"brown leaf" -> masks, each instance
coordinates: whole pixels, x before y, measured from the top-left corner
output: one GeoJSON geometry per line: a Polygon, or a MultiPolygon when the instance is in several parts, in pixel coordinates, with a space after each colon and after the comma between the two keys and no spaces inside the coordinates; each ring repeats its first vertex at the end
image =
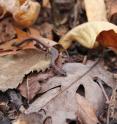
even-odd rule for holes
{"type": "Polygon", "coordinates": [[[106,0],[107,8],[107,13],[109,21],[115,24],[117,24],[117,0],[106,0]]]}
{"type": "Polygon", "coordinates": [[[44,23],[39,26],[36,25],[35,27],[39,30],[41,36],[45,38],[47,38],[51,40],[53,40],[53,33],[52,32],[53,28],[52,24],[50,24],[46,22],[44,23]]]}
{"type": "Polygon", "coordinates": [[[21,6],[26,0],[19,0],[21,6]]]}
{"type": "Polygon", "coordinates": [[[5,43],[0,45],[0,56],[2,56],[12,54],[16,54],[25,49],[36,49],[36,46],[35,48],[33,42],[27,42],[23,45],[19,47],[21,48],[13,46],[14,43],[18,43],[22,42],[25,38],[29,38],[31,36],[26,32],[22,31],[22,30],[15,27],[16,34],[17,38],[15,39],[9,40],[11,41],[5,42],[5,43]]]}
{"type": "Polygon", "coordinates": [[[97,124],[99,122],[96,116],[96,114],[95,110],[91,104],[85,99],[84,98],[84,97],[78,94],[76,96],[77,103],[78,105],[77,109],[78,107],[78,119],[80,119],[80,121],[84,124],[97,124]]]}
{"type": "Polygon", "coordinates": [[[50,2],[49,0],[43,0],[42,3],[43,7],[46,7],[44,8],[49,7],[47,6],[51,3],[50,2]]]}
{"type": "Polygon", "coordinates": [[[29,101],[31,101],[39,92],[41,88],[40,84],[39,84],[38,80],[36,81],[32,80],[34,79],[30,80],[32,79],[27,79],[25,84],[24,81],[18,88],[18,89],[23,97],[24,97],[29,101]]]}
{"type": "Polygon", "coordinates": [[[51,62],[51,58],[49,54],[44,53],[40,51],[37,51],[33,49],[34,50],[29,49],[31,50],[26,50],[21,52],[21,53],[14,55],[9,55],[2,57],[0,57],[0,81],[1,79],[0,86],[0,90],[14,89],[15,88],[21,83],[22,83],[24,76],[30,73],[31,72],[35,71],[40,72],[38,71],[43,71],[49,67],[51,62]]]}
{"type": "Polygon", "coordinates": [[[115,30],[111,30],[107,31],[103,31],[97,36],[96,41],[98,41],[101,46],[108,48],[110,48],[116,52],[117,52],[117,33],[115,32],[113,31],[115,30]]]}
{"type": "Polygon", "coordinates": [[[44,124],[44,123],[46,116],[46,115],[39,113],[34,112],[36,113],[25,114],[21,114],[19,117],[13,124],[44,124]]]}
{"type": "Polygon", "coordinates": [[[16,37],[16,32],[12,23],[11,24],[12,19],[10,18],[5,18],[7,19],[3,19],[0,23],[0,44],[11,40],[16,37]]]}
{"type": "Polygon", "coordinates": [[[50,71],[51,72],[46,71],[48,72],[41,72],[38,74],[34,74],[30,75],[26,78],[24,80],[18,87],[19,92],[20,90],[21,95],[25,97],[27,100],[28,98],[29,103],[37,94],[42,93],[40,90],[41,90],[41,86],[42,82],[45,83],[47,79],[53,77],[54,75],[55,74],[50,71]],[[41,81],[41,85],[40,83],[41,81]]]}

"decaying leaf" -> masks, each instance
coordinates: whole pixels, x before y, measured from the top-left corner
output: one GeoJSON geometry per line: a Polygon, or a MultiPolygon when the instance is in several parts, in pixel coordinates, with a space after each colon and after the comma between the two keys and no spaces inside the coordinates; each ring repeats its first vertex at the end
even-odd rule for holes
{"type": "Polygon", "coordinates": [[[113,30],[116,32],[117,32],[117,28],[116,25],[114,25],[108,22],[99,21],[95,22],[92,21],[92,22],[85,23],[74,28],[70,31],[64,36],[62,37],[64,38],[60,39],[59,43],[66,49],[67,49],[71,46],[72,42],[72,41],[76,41],[80,43],[82,45],[88,48],[90,48],[90,49],[95,47],[99,45],[97,41],[96,42],[96,37],[103,31],[107,31],[112,29],[113,30]]]}
{"type": "Polygon", "coordinates": [[[88,21],[107,21],[106,13],[106,9],[105,5],[104,0],[84,0],[86,12],[87,14],[88,21]]]}
{"type": "Polygon", "coordinates": [[[27,99],[28,99],[29,103],[32,99],[33,101],[33,99],[37,94],[41,94],[43,92],[47,92],[45,91],[40,90],[43,88],[41,88],[43,85],[43,83],[48,82],[46,80],[54,76],[54,73],[52,71],[51,69],[51,71],[47,72],[49,71],[45,72],[41,72],[38,74],[33,74],[26,77],[22,83],[18,86],[18,90],[19,90],[21,95],[27,99]]]}
{"type": "MultiPolygon", "coordinates": [[[[14,27],[14,30],[16,34],[16,38],[14,38],[10,40],[9,41],[4,43],[0,45],[0,56],[11,54],[15,54],[21,50],[26,49],[35,49],[36,48],[33,43],[34,42],[28,42],[22,46],[20,46],[20,48],[13,46],[14,43],[19,43],[23,41],[25,39],[29,38],[30,36],[28,32],[25,32],[20,29],[16,27],[14,27]]],[[[9,24],[10,26],[10,23],[9,24]]],[[[7,27],[8,29],[8,26],[7,27]]]]}
{"type": "MultiPolygon", "coordinates": [[[[77,110],[78,106],[76,102],[76,91],[79,85],[81,84],[85,84],[86,88],[89,89],[89,83],[91,87],[92,83],[94,87],[97,87],[97,85],[93,80],[92,78],[95,76],[99,77],[108,84],[112,86],[114,85],[113,75],[109,72],[108,72],[104,69],[103,65],[101,66],[100,64],[96,66],[86,75],[82,77],[87,70],[89,69],[92,64],[93,63],[87,63],[87,65],[85,65],[78,63],[69,63],[64,65],[63,69],[67,72],[67,76],[65,77],[60,77],[56,76],[52,78],[42,86],[42,91],[48,91],[46,90],[53,88],[51,87],[56,87],[61,85],[61,88],[56,88],[49,91],[44,94],[32,103],[26,112],[26,113],[35,112],[36,112],[42,108],[43,108],[47,109],[47,113],[51,116],[52,116],[53,124],[62,124],[66,123],[66,119],[68,118],[71,119],[75,119],[76,117],[77,110]],[[75,81],[74,85],[71,84],[75,81]]],[[[101,89],[98,86],[98,90],[92,88],[86,91],[89,92],[90,95],[87,96],[88,99],[90,99],[90,102],[93,107],[97,109],[95,109],[97,113],[102,111],[104,99],[103,95],[102,91],[100,92],[101,89]],[[93,98],[89,96],[92,95],[94,99],[91,99],[93,98]],[[97,98],[98,93],[102,95],[99,95],[97,98]],[[95,92],[99,92],[97,93],[95,95],[95,92]],[[92,94],[90,93],[93,92],[92,94]]]]}
{"type": "MultiPolygon", "coordinates": [[[[40,37],[40,34],[38,30],[34,28],[30,28],[30,32],[26,31],[28,32],[26,32],[21,29],[14,26],[14,29],[16,33],[16,38],[13,39],[8,42],[4,42],[6,43],[0,45],[0,56],[2,56],[10,54],[14,54],[18,53],[18,52],[23,50],[26,49],[37,49],[37,46],[36,48],[34,44],[35,40],[34,39],[38,40],[38,45],[40,44],[43,45],[41,44],[45,45],[44,44],[46,45],[42,47],[46,47],[46,50],[48,50],[48,47],[51,47],[57,43],[51,40],[49,40],[45,38],[40,37]],[[24,41],[26,40],[26,42],[25,42],[18,47],[17,44],[19,44],[24,41]],[[42,43],[39,43],[40,42],[42,43]]],[[[44,48],[39,48],[42,49],[44,48]]]]}
{"type": "Polygon", "coordinates": [[[32,79],[32,80],[27,78],[25,84],[24,82],[21,84],[20,85],[18,88],[18,89],[23,97],[27,98],[28,102],[29,102],[38,94],[41,89],[41,87],[37,79],[36,81],[32,79]]]}
{"type": "Polygon", "coordinates": [[[9,18],[2,20],[0,23],[0,44],[4,43],[5,42],[9,41],[16,37],[16,32],[14,27],[10,22],[13,20],[10,18],[9,18]]]}
{"type": "Polygon", "coordinates": [[[20,83],[21,83],[25,75],[31,72],[35,71],[40,72],[38,71],[43,71],[48,68],[51,62],[49,61],[51,61],[51,57],[49,55],[39,51],[33,50],[30,49],[30,50],[23,51],[20,53],[16,55],[10,55],[2,57],[0,57],[0,81],[1,79],[0,86],[0,90],[4,90],[16,88],[19,84],[20,83]]]}

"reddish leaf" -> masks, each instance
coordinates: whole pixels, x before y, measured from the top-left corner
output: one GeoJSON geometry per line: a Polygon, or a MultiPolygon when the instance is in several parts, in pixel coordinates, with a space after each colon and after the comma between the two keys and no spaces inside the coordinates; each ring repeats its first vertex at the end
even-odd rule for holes
{"type": "Polygon", "coordinates": [[[117,33],[112,30],[107,30],[109,31],[103,31],[97,36],[96,41],[98,41],[101,46],[108,48],[110,48],[116,52],[117,52],[117,33]]]}

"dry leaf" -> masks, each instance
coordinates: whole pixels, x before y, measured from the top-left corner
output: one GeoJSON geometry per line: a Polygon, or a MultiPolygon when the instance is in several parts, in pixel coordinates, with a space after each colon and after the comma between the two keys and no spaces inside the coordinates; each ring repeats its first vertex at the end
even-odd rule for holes
{"type": "Polygon", "coordinates": [[[36,80],[30,79],[26,79],[26,83],[22,82],[24,83],[20,84],[20,86],[18,86],[18,90],[19,90],[21,95],[26,98],[29,102],[38,94],[41,89],[41,87],[38,80],[34,81],[36,80]]]}
{"type": "Polygon", "coordinates": [[[0,44],[11,40],[16,37],[16,32],[14,27],[10,22],[13,20],[10,18],[5,18],[7,19],[3,19],[0,23],[0,44]]]}
{"type": "Polygon", "coordinates": [[[27,100],[28,98],[29,103],[37,94],[41,93],[39,94],[43,93],[41,91],[41,86],[42,82],[45,83],[47,79],[48,79],[54,76],[54,73],[52,71],[51,69],[51,71],[47,72],[49,71],[45,72],[41,72],[38,74],[36,74],[28,75],[24,80],[18,87],[18,91],[19,90],[21,95],[25,97],[27,100]]]}
{"type": "Polygon", "coordinates": [[[6,0],[0,0],[0,7],[2,8],[3,12],[3,17],[5,13],[6,15],[6,11],[7,12],[13,13],[15,9],[15,12],[20,6],[19,0],[14,0],[10,1],[6,0]]]}
{"type": "Polygon", "coordinates": [[[40,4],[36,2],[29,0],[31,1],[27,1],[23,4],[22,4],[20,8],[16,10],[13,14],[14,20],[20,25],[25,26],[23,27],[28,27],[32,25],[36,20],[39,14],[40,10],[40,4]]]}
{"type": "Polygon", "coordinates": [[[78,94],[77,93],[76,98],[77,102],[78,106],[77,105],[78,111],[77,115],[78,113],[78,119],[84,124],[95,124],[99,123],[98,119],[97,119],[95,110],[88,100],[87,100],[82,96],[78,94]]]}
{"type": "Polygon", "coordinates": [[[38,71],[43,71],[49,67],[51,62],[51,57],[48,55],[42,52],[36,51],[37,50],[32,50],[30,49],[16,55],[12,55],[1,57],[0,58],[0,81],[1,79],[0,86],[0,90],[4,90],[16,88],[19,84],[20,83],[21,83],[25,75],[29,74],[31,72],[35,71],[40,72],[38,71]]]}
{"type": "Polygon", "coordinates": [[[115,31],[116,33],[117,31],[117,27],[114,25],[108,22],[98,21],[96,22],[91,22],[85,23],[74,28],[70,31],[64,36],[62,36],[64,37],[60,39],[59,44],[60,44],[66,49],[67,49],[71,46],[72,42],[72,41],[76,41],[79,42],[79,43],[87,48],[91,48],[90,49],[95,47],[98,46],[98,42],[96,41],[96,37],[98,36],[100,32],[105,31],[111,30],[111,29],[115,31]]]}
{"type": "Polygon", "coordinates": [[[109,21],[115,24],[117,24],[117,0],[106,0],[107,12],[108,17],[109,21]]]}
{"type": "Polygon", "coordinates": [[[16,33],[17,38],[13,39],[15,38],[12,39],[8,42],[6,42],[0,45],[0,56],[2,56],[10,54],[15,54],[19,52],[24,49],[36,49],[36,48],[33,43],[34,42],[28,42],[21,46],[19,47],[21,48],[13,46],[14,43],[19,43],[23,41],[25,39],[29,38],[30,36],[28,32],[25,32],[18,28],[14,26],[14,30],[16,33]]]}
{"type": "Polygon", "coordinates": [[[30,28],[30,32],[26,32],[21,29],[14,26],[14,27],[16,34],[17,38],[15,39],[10,40],[9,42],[5,42],[5,43],[0,45],[0,56],[2,56],[10,54],[15,54],[25,49],[38,49],[34,46],[34,42],[32,41],[35,41],[31,38],[34,38],[40,41],[44,44],[45,44],[46,48],[47,46],[49,47],[53,47],[51,46],[56,45],[56,42],[49,40],[45,38],[40,37],[39,32],[39,31],[33,28],[30,28]],[[30,39],[28,40],[27,41],[27,42],[22,45],[18,46],[20,47],[13,46],[14,42],[15,44],[20,43],[26,39],[30,39]]]}
{"type": "Polygon", "coordinates": [[[104,0],[84,0],[86,12],[88,20],[89,21],[107,21],[106,13],[106,9],[105,2],[104,0]]]}
{"type": "Polygon", "coordinates": [[[53,29],[53,25],[46,22],[44,23],[43,23],[39,26],[36,25],[35,28],[39,30],[41,36],[48,39],[53,40],[53,35],[52,31],[53,29]]]}
{"type": "MultiPolygon", "coordinates": [[[[27,109],[26,113],[35,112],[36,112],[42,108],[45,108],[50,116],[52,116],[53,124],[62,124],[66,123],[66,119],[74,119],[76,118],[77,108],[77,104],[75,99],[76,91],[79,85],[82,84],[88,85],[94,83],[92,78],[95,77],[93,76],[99,77],[105,82],[112,86],[114,85],[113,75],[109,72],[108,72],[104,69],[103,65],[100,65],[100,64],[96,66],[86,75],[81,79],[80,77],[90,68],[93,63],[87,63],[87,65],[84,65],[80,63],[69,63],[64,65],[63,69],[67,72],[67,76],[65,77],[60,77],[56,76],[52,78],[49,79],[49,81],[42,85],[42,92],[57,86],[60,86],[61,84],[61,88],[55,88],[51,90],[44,94],[32,103],[28,109],[27,109]],[[65,90],[67,86],[71,86],[66,90],[65,90]],[[74,82],[76,83],[74,85],[70,85],[74,82]],[[79,80],[77,81],[75,80],[79,78],[79,80]]],[[[91,97],[90,101],[96,109],[94,109],[98,112],[101,112],[103,107],[103,104],[101,103],[99,98],[103,99],[102,102],[105,99],[102,97],[95,97],[98,95],[94,93],[96,92],[96,91],[92,89],[92,90],[93,93],[89,95],[93,95],[95,96],[93,97],[97,99],[91,99],[93,98],[91,97]],[[98,101],[99,99],[99,103],[98,101]],[[99,107],[100,106],[102,107],[99,107]]],[[[102,91],[101,93],[99,89],[99,94],[102,94],[102,91]]],[[[88,97],[89,98],[91,96],[88,96],[88,97]]],[[[90,93],[91,91],[91,90],[89,91],[90,93]]],[[[97,87],[97,84],[96,85],[97,87]]],[[[97,91],[98,93],[98,90],[97,91]]]]}
{"type": "Polygon", "coordinates": [[[12,124],[44,124],[44,123],[46,119],[46,113],[45,115],[38,112],[38,113],[22,114],[18,117],[18,119],[12,124]]]}
{"type": "Polygon", "coordinates": [[[8,12],[12,14],[14,19],[18,24],[23,26],[26,27],[27,27],[33,24],[36,20],[39,14],[40,10],[40,4],[37,2],[30,0],[12,0],[12,2],[7,0],[1,0],[0,3],[1,11],[3,12],[0,12],[1,13],[1,17],[2,19],[7,12],[8,12]]]}
{"type": "Polygon", "coordinates": [[[42,3],[43,7],[46,7],[44,8],[49,7],[47,6],[51,3],[50,2],[49,0],[43,0],[42,3]]]}
{"type": "Polygon", "coordinates": [[[111,30],[107,31],[103,31],[98,35],[96,39],[99,43],[100,45],[107,48],[111,48],[113,50],[117,53],[117,33],[115,32],[113,31],[115,30],[111,30]]]}

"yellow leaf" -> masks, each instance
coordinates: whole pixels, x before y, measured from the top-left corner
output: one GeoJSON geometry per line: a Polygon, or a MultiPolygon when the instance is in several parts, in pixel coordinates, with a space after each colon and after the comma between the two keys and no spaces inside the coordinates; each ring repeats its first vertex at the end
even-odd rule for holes
{"type": "Polygon", "coordinates": [[[73,41],[79,42],[82,45],[87,48],[90,48],[91,49],[98,46],[100,44],[96,41],[96,37],[103,31],[114,30],[116,33],[117,31],[117,26],[108,22],[100,21],[95,21],[93,22],[94,21],[86,23],[85,23],[74,28],[70,31],[64,36],[60,39],[59,44],[60,44],[66,49],[68,49],[71,45],[73,41]]]}

